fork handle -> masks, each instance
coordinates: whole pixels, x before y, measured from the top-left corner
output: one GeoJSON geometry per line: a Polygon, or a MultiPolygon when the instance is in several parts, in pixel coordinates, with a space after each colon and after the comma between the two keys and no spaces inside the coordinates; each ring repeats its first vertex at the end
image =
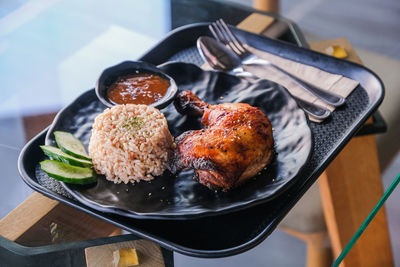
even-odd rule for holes
{"type": "Polygon", "coordinates": [[[296,97],[292,96],[296,101],[299,106],[308,114],[316,118],[317,119],[323,120],[327,118],[331,115],[331,111],[325,108],[315,104],[308,102],[296,97]]]}
{"type": "Polygon", "coordinates": [[[260,78],[256,75],[250,72],[246,71],[245,71],[242,69],[234,69],[232,72],[232,74],[236,75],[238,77],[243,78],[250,79],[254,81],[256,80],[260,80],[260,78]]]}
{"type": "Polygon", "coordinates": [[[257,64],[266,65],[270,66],[286,75],[287,76],[295,82],[301,87],[308,92],[322,100],[327,103],[335,107],[342,106],[345,102],[345,98],[342,97],[338,95],[319,88],[311,84],[304,81],[288,72],[266,60],[258,58],[254,58],[246,62],[246,64],[257,64]]]}

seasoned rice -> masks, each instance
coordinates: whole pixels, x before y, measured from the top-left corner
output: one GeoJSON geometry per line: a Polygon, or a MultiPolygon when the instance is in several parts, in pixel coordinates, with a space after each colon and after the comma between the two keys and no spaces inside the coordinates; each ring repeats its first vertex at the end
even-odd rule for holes
{"type": "Polygon", "coordinates": [[[128,105],[117,105],[107,109],[96,117],[93,127],[89,145],[89,154],[92,159],[94,167],[97,173],[104,174],[108,180],[118,183],[138,182],[141,180],[151,180],[156,176],[161,175],[167,167],[169,157],[175,145],[172,135],[169,131],[166,119],[158,109],[144,105],[126,104],[128,105]]]}

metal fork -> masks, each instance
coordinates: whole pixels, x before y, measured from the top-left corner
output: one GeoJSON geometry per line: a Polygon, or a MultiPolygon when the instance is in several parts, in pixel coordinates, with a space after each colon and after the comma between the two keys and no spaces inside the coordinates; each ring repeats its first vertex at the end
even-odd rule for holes
{"type": "MultiPolygon", "coordinates": [[[[301,108],[308,114],[317,119],[322,120],[326,119],[326,118],[330,117],[331,113],[328,109],[306,101],[294,96],[292,96],[296,101],[301,108]]],[[[249,73],[245,71],[236,71],[232,73],[239,77],[244,78],[244,77],[248,79],[259,79],[258,77],[249,73]]],[[[224,69],[224,66],[218,65],[218,62],[207,61],[208,63],[213,69],[218,70],[226,71],[226,69],[224,69]]]]}
{"type": "Polygon", "coordinates": [[[242,42],[241,42],[222,19],[220,19],[208,26],[213,36],[219,41],[223,43],[227,46],[239,56],[243,64],[258,64],[267,65],[272,67],[284,74],[298,84],[302,88],[313,95],[317,97],[323,101],[333,106],[337,107],[343,105],[346,99],[340,96],[318,88],[310,84],[291,74],[270,62],[270,61],[259,58],[255,55],[246,49],[242,42]]]}

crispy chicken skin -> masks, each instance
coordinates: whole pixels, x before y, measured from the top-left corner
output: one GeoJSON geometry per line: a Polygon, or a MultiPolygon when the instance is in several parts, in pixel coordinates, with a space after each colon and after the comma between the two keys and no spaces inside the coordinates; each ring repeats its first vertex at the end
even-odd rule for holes
{"type": "Polygon", "coordinates": [[[273,137],[271,123],[265,114],[257,108],[244,103],[225,103],[217,105],[210,105],[200,100],[196,95],[189,91],[179,93],[174,103],[176,108],[180,113],[198,116],[202,115],[202,122],[207,129],[187,131],[176,138],[177,147],[171,160],[170,170],[174,173],[187,169],[194,169],[196,176],[200,183],[212,189],[221,189],[225,191],[236,186],[260,172],[271,160],[273,156],[273,137]]]}

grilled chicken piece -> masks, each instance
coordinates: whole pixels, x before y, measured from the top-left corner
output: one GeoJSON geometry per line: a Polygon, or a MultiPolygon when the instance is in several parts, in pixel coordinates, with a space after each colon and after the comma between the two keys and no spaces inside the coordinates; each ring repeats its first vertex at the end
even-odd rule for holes
{"type": "Polygon", "coordinates": [[[212,189],[221,189],[225,191],[236,186],[260,172],[271,160],[274,154],[273,149],[274,144],[271,123],[265,114],[257,108],[244,103],[225,103],[217,105],[210,105],[200,100],[196,95],[189,91],[183,91],[177,97],[174,103],[176,108],[181,114],[202,115],[202,123],[208,128],[200,130],[187,131],[175,139],[177,146],[170,165],[170,170],[174,173],[187,169],[194,169],[196,177],[200,183],[212,189]]]}

